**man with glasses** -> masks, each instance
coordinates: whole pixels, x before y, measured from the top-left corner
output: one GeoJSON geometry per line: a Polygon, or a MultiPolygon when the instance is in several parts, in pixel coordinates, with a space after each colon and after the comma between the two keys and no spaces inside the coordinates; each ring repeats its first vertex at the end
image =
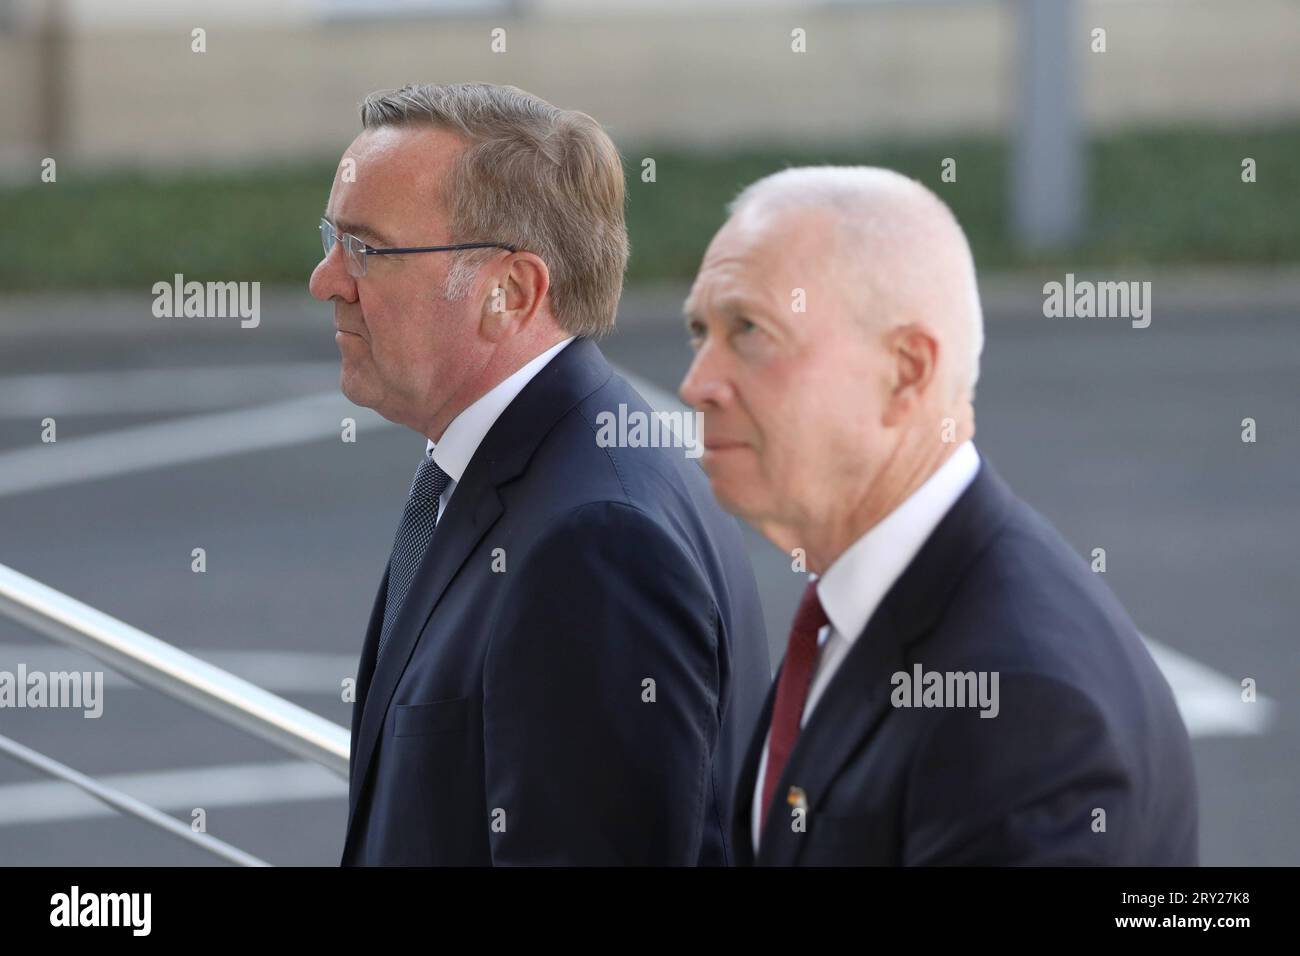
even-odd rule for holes
{"type": "Polygon", "coordinates": [[[362,105],[363,130],[343,156],[321,224],[324,257],[310,278],[313,296],[333,303],[344,395],[427,438],[371,617],[357,676],[344,865],[635,864],[730,863],[729,800],[742,742],[753,726],[770,673],[758,596],[737,524],[714,504],[702,471],[677,447],[602,447],[595,422],[604,411],[652,409],[606,362],[594,340],[613,326],[627,256],[622,169],[616,148],[590,116],[560,109],[510,86],[418,86],[373,94],[362,105]]]}

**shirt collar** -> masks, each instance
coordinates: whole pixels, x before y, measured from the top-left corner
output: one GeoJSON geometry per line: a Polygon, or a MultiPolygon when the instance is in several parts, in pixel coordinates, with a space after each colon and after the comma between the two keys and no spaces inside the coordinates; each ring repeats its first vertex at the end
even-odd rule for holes
{"type": "Polygon", "coordinates": [[[967,440],[912,495],[841,554],[821,576],[817,585],[817,593],[828,618],[837,632],[851,644],[861,634],[882,599],[911,562],[935,528],[976,476],[980,465],[980,458],[972,442],[967,440]]]}
{"type": "Polygon", "coordinates": [[[446,429],[439,442],[427,441],[426,454],[455,482],[459,482],[478,447],[499,416],[521,391],[545,366],[549,361],[575,338],[570,336],[532,359],[459,413],[446,429]]]}

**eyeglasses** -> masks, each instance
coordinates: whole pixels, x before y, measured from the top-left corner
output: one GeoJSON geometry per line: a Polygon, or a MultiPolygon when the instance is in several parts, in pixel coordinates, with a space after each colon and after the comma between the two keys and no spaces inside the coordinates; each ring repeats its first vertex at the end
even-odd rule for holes
{"type": "Polygon", "coordinates": [[[368,257],[372,255],[393,255],[462,250],[481,248],[499,248],[514,252],[520,251],[514,246],[491,242],[477,242],[421,247],[374,248],[354,235],[347,233],[339,234],[327,219],[322,218],[319,223],[324,254],[327,258],[336,242],[342,245],[349,274],[354,277],[366,276],[368,257]]]}

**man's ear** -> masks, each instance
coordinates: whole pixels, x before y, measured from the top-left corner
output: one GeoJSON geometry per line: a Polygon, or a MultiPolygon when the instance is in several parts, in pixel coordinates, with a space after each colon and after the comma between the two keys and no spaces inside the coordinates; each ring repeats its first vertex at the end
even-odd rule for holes
{"type": "Polygon", "coordinates": [[[489,341],[500,342],[518,333],[527,327],[542,306],[549,291],[549,271],[544,261],[532,252],[514,252],[492,272],[486,285],[481,320],[482,333],[489,341]]]}
{"type": "Polygon", "coordinates": [[[898,326],[885,335],[885,344],[892,374],[892,387],[887,398],[883,423],[887,426],[897,425],[906,419],[936,386],[937,366],[940,345],[937,336],[925,326],[914,323],[898,326]]]}

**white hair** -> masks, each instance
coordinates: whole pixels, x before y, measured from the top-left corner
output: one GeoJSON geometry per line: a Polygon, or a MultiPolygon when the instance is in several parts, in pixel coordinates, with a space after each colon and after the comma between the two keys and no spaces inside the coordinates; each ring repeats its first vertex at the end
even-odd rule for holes
{"type": "Polygon", "coordinates": [[[973,259],[965,234],[948,206],[921,183],[888,169],[862,166],[793,167],[757,180],[742,191],[727,207],[733,216],[811,209],[831,212],[839,226],[835,256],[839,269],[872,292],[866,305],[874,320],[901,323],[905,316],[920,317],[932,323],[951,344],[958,359],[946,364],[954,390],[974,396],[984,338],[982,313],[973,259]]]}
{"type": "MultiPolygon", "coordinates": [[[[446,301],[461,301],[468,297],[477,278],[481,262],[474,261],[469,257],[462,258],[460,253],[455,253],[450,264],[441,296],[446,301]]],[[[473,250],[481,255],[482,250],[473,250]]]]}

